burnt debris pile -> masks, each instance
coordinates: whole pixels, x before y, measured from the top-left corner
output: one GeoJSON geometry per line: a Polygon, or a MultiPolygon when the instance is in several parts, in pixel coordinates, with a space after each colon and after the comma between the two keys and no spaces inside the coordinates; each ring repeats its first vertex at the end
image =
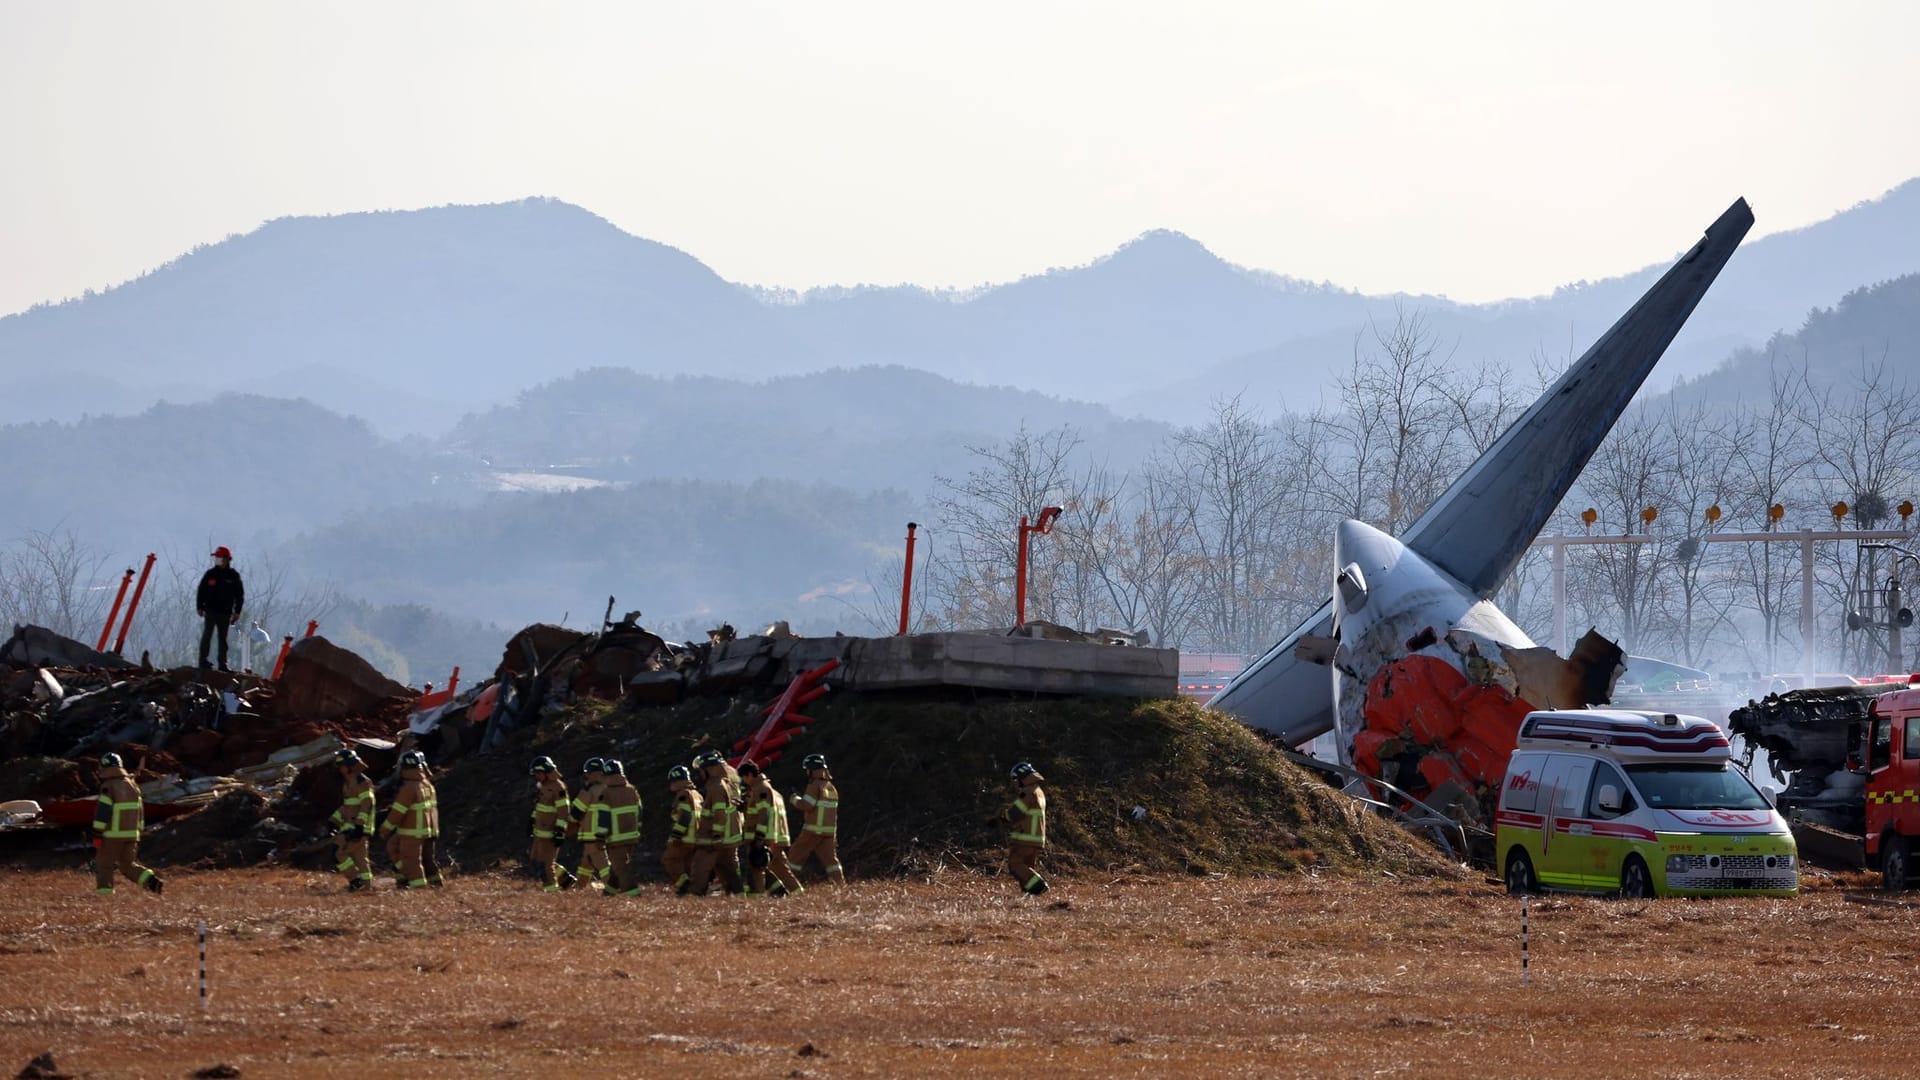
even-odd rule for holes
{"type": "Polygon", "coordinates": [[[830,692],[810,702],[789,746],[758,755],[778,788],[791,794],[802,786],[801,755],[826,753],[842,791],[841,855],[856,875],[992,871],[1001,856],[1005,835],[988,823],[1011,796],[1006,774],[1014,761],[1031,761],[1048,777],[1052,866],[1065,872],[1282,874],[1311,869],[1339,873],[1454,874],[1458,869],[1422,842],[1298,769],[1240,723],[1176,698],[997,692],[974,686],[881,688],[896,679],[881,670],[861,638],[801,639],[779,625],[749,637],[722,626],[701,644],[668,643],[627,618],[595,634],[538,624],[513,635],[490,679],[429,693],[388,680],[359,657],[317,635],[295,643],[277,680],[188,669],[148,670],[35,629],[30,645],[0,655],[0,855],[49,863],[84,861],[98,755],[117,751],[140,783],[150,828],[142,851],[154,866],[329,865],[328,821],[341,791],[333,754],[350,745],[364,759],[386,805],[403,751],[424,751],[440,785],[444,857],[464,871],[517,868],[526,853],[530,759],[551,755],[574,784],[587,757],[619,757],[645,798],[641,859],[652,868],[666,833],[666,770],[712,748],[737,758],[796,676],[826,670],[830,692]]]}

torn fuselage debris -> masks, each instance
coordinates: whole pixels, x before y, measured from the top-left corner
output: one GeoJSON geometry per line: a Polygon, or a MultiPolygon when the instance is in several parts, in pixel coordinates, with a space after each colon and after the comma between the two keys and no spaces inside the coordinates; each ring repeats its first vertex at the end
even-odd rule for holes
{"type": "Polygon", "coordinates": [[[1619,647],[1590,630],[1568,660],[1538,645],[1495,606],[1390,535],[1356,520],[1339,526],[1335,546],[1337,574],[1333,600],[1336,645],[1332,650],[1337,746],[1354,767],[1416,795],[1460,806],[1473,819],[1473,805],[1490,806],[1489,794],[1497,790],[1523,718],[1532,710],[1604,704],[1622,667],[1619,647]]]}

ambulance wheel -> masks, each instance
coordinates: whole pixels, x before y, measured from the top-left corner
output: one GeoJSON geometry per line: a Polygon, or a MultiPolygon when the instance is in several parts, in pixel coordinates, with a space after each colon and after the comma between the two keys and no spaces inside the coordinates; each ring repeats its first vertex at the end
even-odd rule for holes
{"type": "Polygon", "coordinates": [[[1652,899],[1655,895],[1650,873],[1644,861],[1637,854],[1628,857],[1623,867],[1620,893],[1623,898],[1632,899],[1652,899]]]}
{"type": "Polygon", "coordinates": [[[1505,881],[1508,894],[1515,896],[1534,894],[1538,891],[1538,883],[1529,857],[1524,848],[1515,847],[1510,853],[1507,859],[1505,870],[1505,881]]]}
{"type": "Polygon", "coordinates": [[[1909,886],[1910,867],[1908,845],[1905,837],[1893,834],[1883,841],[1881,854],[1883,890],[1891,892],[1904,892],[1909,886]]]}

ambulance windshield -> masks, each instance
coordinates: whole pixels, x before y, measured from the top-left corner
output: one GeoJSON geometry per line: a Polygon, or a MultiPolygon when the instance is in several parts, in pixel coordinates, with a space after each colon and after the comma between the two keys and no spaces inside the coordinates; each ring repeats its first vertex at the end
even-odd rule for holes
{"type": "Polygon", "coordinates": [[[1630,777],[1651,808],[1672,810],[1683,809],[1706,810],[1766,810],[1770,805],[1746,776],[1731,765],[1713,764],[1647,764],[1626,766],[1630,777]]]}

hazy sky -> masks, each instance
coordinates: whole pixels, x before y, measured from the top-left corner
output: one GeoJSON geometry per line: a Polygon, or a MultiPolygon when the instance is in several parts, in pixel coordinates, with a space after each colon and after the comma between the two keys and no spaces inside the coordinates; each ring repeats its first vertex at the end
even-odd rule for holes
{"type": "Polygon", "coordinates": [[[1178,228],[1235,262],[1373,291],[1432,291],[1471,301],[1537,293],[1567,281],[1619,273],[1671,256],[1738,194],[1751,199],[1761,234],[1811,223],[1920,174],[1920,4],[1592,3],[1340,3],[1076,3],[282,4],[8,2],[0,20],[0,313],[120,281],[191,248],[278,216],[555,196],[586,206],[631,232],[684,248],[732,280],[786,286],[866,282],[964,286],[1087,261],[1150,227],[1178,228]]]}

